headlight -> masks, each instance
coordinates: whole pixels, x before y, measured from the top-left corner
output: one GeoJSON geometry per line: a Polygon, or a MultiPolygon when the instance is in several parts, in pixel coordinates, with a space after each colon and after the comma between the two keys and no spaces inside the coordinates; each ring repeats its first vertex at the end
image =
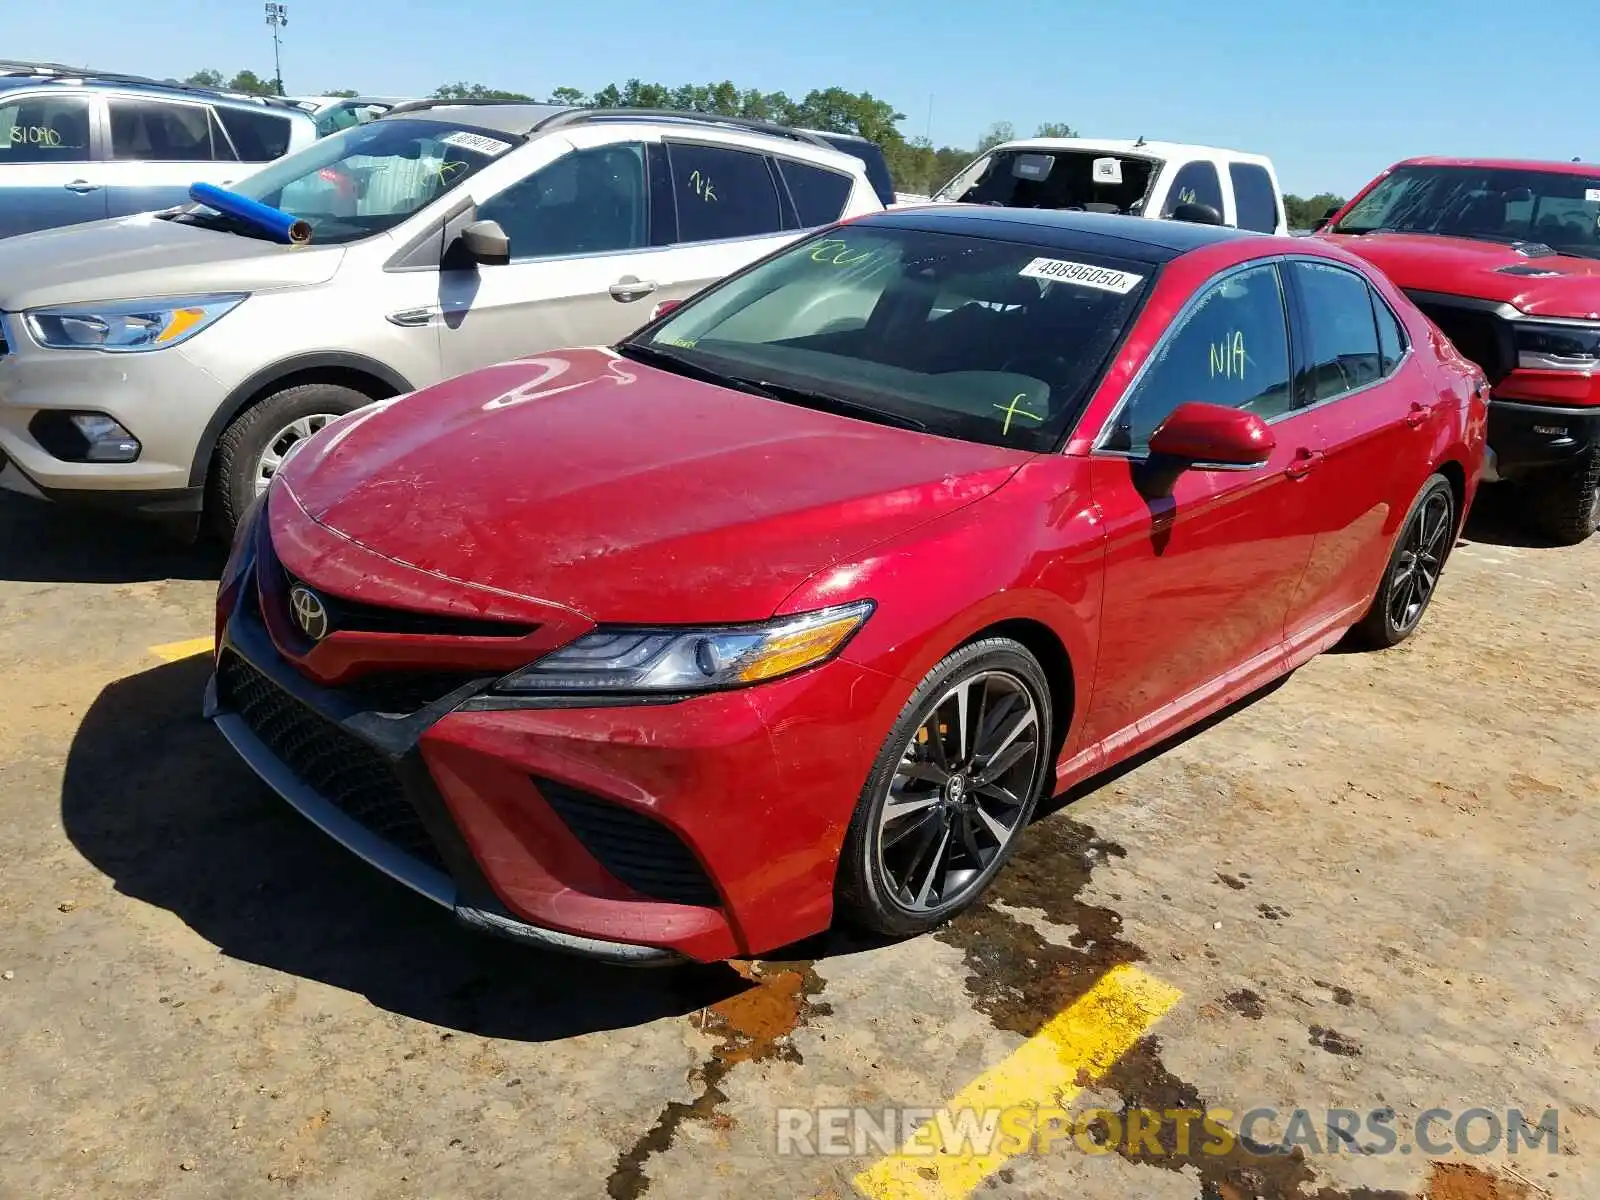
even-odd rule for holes
{"type": "Polygon", "coordinates": [[[824,662],[836,654],[873,611],[872,601],[861,601],[752,625],[685,628],[615,628],[591,632],[499,682],[498,691],[518,693],[572,693],[699,692],[739,687],[778,678],[824,662]]]}
{"type": "Polygon", "coordinates": [[[1588,375],[1600,370],[1600,323],[1517,322],[1513,325],[1519,367],[1526,369],[1568,371],[1588,375]]]}
{"type": "Polygon", "coordinates": [[[30,337],[41,347],[63,349],[88,349],[115,352],[137,352],[161,349],[181,343],[217,321],[246,298],[243,294],[217,294],[141,301],[121,301],[38,309],[23,314],[30,337]]]}

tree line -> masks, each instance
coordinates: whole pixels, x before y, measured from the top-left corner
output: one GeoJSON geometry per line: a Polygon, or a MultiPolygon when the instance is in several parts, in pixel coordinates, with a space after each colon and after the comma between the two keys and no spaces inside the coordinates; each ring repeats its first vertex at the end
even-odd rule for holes
{"type": "MultiPolygon", "coordinates": [[[[981,152],[1019,136],[1011,122],[994,122],[972,147],[936,146],[925,137],[908,137],[899,126],[907,117],[892,104],[865,91],[857,93],[836,87],[809,91],[803,98],[736,86],[732,81],[672,86],[634,78],[587,93],[572,87],[557,87],[544,97],[463,81],[442,85],[431,94],[440,99],[504,100],[614,108],[653,108],[723,115],[862,136],[881,145],[898,191],[930,195],[981,152]]],[[[189,83],[260,95],[276,94],[275,82],[244,70],[227,79],[219,72],[207,69],[189,77],[189,83]]],[[[1307,198],[1285,196],[1290,228],[1307,228],[1331,206],[1342,201],[1326,192],[1307,198]]],[[[1065,122],[1048,122],[1037,127],[1034,137],[1075,137],[1078,133],[1065,122]]],[[[315,94],[352,96],[359,94],[352,89],[328,89],[315,94]]]]}

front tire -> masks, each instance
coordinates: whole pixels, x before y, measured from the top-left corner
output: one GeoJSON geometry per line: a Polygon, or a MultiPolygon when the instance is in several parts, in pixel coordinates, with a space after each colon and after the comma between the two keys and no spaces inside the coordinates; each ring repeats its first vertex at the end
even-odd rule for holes
{"type": "Polygon", "coordinates": [[[1529,484],[1526,501],[1531,519],[1538,531],[1558,545],[1575,545],[1583,543],[1600,527],[1600,444],[1591,448],[1579,462],[1572,466],[1549,470],[1529,484]]]}
{"type": "Polygon", "coordinates": [[[1053,771],[1053,726],[1048,682],[1036,658],[1021,644],[1007,638],[988,638],[960,648],[935,665],[906,703],[884,743],[860,797],[842,849],[836,897],[842,917],[879,934],[901,937],[929,931],[977,900],[1013,852],[1053,771]]]}
{"type": "Polygon", "coordinates": [[[1353,640],[1367,648],[1381,649],[1396,646],[1414,634],[1433,597],[1442,568],[1452,546],[1456,531],[1456,506],[1453,489],[1443,474],[1430,475],[1408,514],[1371,607],[1352,631],[1353,640]]]}
{"type": "Polygon", "coordinates": [[[371,398],[355,389],[327,383],[310,383],[285,388],[252,405],[225,430],[218,444],[211,480],[211,512],[219,533],[230,541],[240,518],[266,486],[296,444],[311,436],[334,419],[371,402],[371,398]]]}

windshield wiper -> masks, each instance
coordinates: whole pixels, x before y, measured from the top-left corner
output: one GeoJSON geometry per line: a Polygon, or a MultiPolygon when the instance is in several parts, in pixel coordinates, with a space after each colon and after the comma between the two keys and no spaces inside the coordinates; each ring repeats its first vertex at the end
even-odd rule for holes
{"type": "Polygon", "coordinates": [[[258,239],[266,239],[266,234],[259,227],[231,215],[219,213],[179,212],[163,218],[197,227],[228,232],[258,239]]]}
{"type": "Polygon", "coordinates": [[[676,353],[653,346],[627,341],[616,346],[615,350],[623,356],[688,378],[763,395],[770,399],[777,399],[775,395],[748,381],[740,380],[676,353]]]}
{"type": "Polygon", "coordinates": [[[670,351],[636,342],[626,342],[615,346],[616,351],[624,356],[677,374],[771,399],[850,416],[855,416],[916,431],[926,431],[927,425],[910,417],[880,409],[871,405],[808,389],[728,374],[670,351]]]}
{"type": "Polygon", "coordinates": [[[908,416],[884,410],[872,405],[840,397],[833,394],[762,380],[754,380],[729,377],[731,382],[777,399],[803,406],[844,415],[861,417],[875,422],[926,433],[927,424],[908,416]]]}

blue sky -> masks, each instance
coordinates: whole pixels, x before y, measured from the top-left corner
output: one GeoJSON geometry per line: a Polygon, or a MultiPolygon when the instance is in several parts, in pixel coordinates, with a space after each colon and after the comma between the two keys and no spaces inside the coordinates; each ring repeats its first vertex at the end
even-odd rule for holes
{"type": "MultiPolygon", "coordinates": [[[[832,85],[873,92],[905,112],[908,137],[930,128],[936,144],[970,145],[991,122],[1005,119],[1027,134],[1043,121],[1066,121],[1085,134],[1207,142],[1270,154],[1287,192],[1351,191],[1393,160],[1421,152],[1600,160],[1595,63],[1600,61],[1600,27],[1593,0],[1541,0],[1524,8],[1501,0],[1305,0],[1291,7],[1244,0],[1146,0],[1136,5],[1078,0],[809,0],[803,5],[744,0],[613,0],[600,4],[538,4],[516,0],[290,0],[282,70],[291,93],[350,86],[378,94],[425,94],[441,83],[465,79],[540,95],[560,85],[591,89],[632,76],[668,84],[721,81],[797,94],[832,85]]],[[[152,8],[105,0],[30,0],[5,6],[3,54],[179,78],[203,67],[272,73],[272,45],[259,0],[168,0],[152,8]]]]}

